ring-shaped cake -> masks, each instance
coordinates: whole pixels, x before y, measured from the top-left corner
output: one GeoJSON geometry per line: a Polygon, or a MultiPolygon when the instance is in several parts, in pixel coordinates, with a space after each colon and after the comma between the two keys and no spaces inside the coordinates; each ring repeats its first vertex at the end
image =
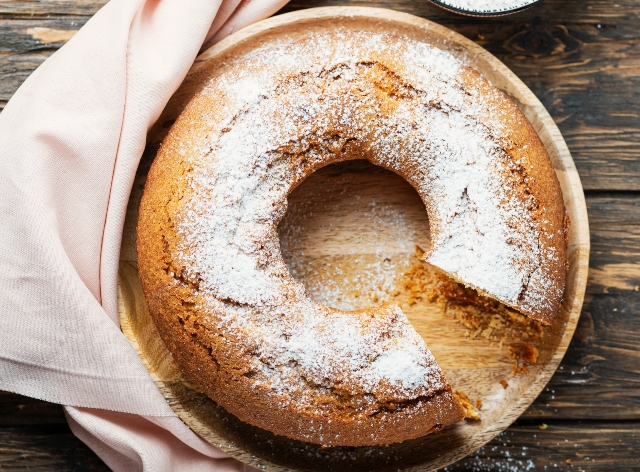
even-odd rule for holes
{"type": "Polygon", "coordinates": [[[187,106],[164,141],[149,174],[140,209],[137,244],[140,276],[149,309],[163,340],[186,376],[220,405],[248,423],[291,438],[331,446],[388,444],[428,434],[460,419],[464,413],[430,351],[396,304],[346,312],[315,303],[292,277],[280,254],[277,226],[287,210],[287,195],[315,170],[328,164],[351,159],[366,159],[404,177],[420,194],[429,216],[432,243],[424,258],[454,279],[537,320],[550,324],[561,302],[567,269],[566,246],[566,216],[561,191],[549,157],[531,125],[504,94],[449,54],[431,46],[396,36],[374,33],[339,32],[313,35],[292,44],[265,49],[211,81],[187,106]]]}

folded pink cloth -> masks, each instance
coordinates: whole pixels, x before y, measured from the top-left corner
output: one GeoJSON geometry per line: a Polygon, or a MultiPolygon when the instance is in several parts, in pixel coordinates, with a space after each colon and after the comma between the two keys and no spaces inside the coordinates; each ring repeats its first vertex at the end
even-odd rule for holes
{"type": "Polygon", "coordinates": [[[128,198],[148,131],[185,76],[199,51],[246,25],[276,12],[287,0],[111,0],[62,48],[44,63],[23,84],[0,115],[0,315],[0,390],[6,390],[65,405],[71,430],[115,470],[244,470],[244,466],[200,439],[177,418],[155,386],[138,357],[120,331],[117,314],[117,272],[122,230],[128,198]]]}

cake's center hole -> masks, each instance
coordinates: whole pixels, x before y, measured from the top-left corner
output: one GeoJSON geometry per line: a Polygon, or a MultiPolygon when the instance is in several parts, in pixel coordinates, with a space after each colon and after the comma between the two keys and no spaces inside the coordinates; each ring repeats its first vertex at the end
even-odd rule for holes
{"type": "Polygon", "coordinates": [[[425,250],[429,248],[429,225],[426,209],[415,189],[398,175],[363,160],[358,160],[329,165],[312,174],[289,196],[288,210],[278,229],[282,255],[294,278],[304,284],[310,297],[316,302],[344,310],[360,309],[391,301],[401,293],[405,273],[415,261],[416,245],[425,250]]]}

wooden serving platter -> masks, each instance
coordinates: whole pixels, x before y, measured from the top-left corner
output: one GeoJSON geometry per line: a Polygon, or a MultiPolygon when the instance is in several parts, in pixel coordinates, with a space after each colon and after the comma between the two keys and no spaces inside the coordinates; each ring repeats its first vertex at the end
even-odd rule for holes
{"type": "Polygon", "coordinates": [[[505,429],[531,404],[552,376],[567,349],[579,317],[587,280],[589,245],[589,233],[586,209],[581,183],[569,151],[555,123],[533,93],[496,58],[471,41],[442,26],[411,15],[383,9],[351,7],[333,7],[299,11],[268,19],[238,32],[200,55],[183,83],[149,133],[148,144],[131,195],[123,235],[120,270],[119,302],[121,327],[178,417],[203,438],[244,463],[268,470],[433,470],[451,463],[478,449],[505,429]],[[147,311],[137,272],[135,225],[146,174],[160,142],[188,101],[213,77],[262,48],[295,40],[309,34],[340,28],[384,32],[406,36],[445,49],[485,75],[491,83],[508,94],[533,124],[552,158],[571,220],[569,255],[570,266],[563,306],[554,324],[537,336],[502,317],[495,318],[491,329],[471,323],[445,303],[414,296],[410,285],[422,267],[415,256],[416,247],[429,248],[429,228],[426,210],[414,189],[399,176],[360,160],[329,166],[314,173],[290,195],[288,212],[279,228],[282,253],[294,276],[303,282],[314,300],[339,308],[357,308],[390,301],[400,305],[433,353],[455,390],[464,391],[474,403],[479,399],[481,420],[460,422],[436,434],[386,447],[328,448],[282,438],[238,420],[197,390],[185,379],[164,346],[147,311]],[[527,362],[528,372],[514,375],[514,356],[509,347],[533,346],[539,354],[536,363],[527,362]]]}

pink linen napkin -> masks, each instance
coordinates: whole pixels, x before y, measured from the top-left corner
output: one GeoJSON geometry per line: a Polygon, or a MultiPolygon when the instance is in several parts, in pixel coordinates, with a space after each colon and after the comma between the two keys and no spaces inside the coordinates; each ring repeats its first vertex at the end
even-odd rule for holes
{"type": "Polygon", "coordinates": [[[185,76],[200,49],[278,10],[287,0],[111,0],[69,42],[44,63],[25,81],[0,116],[0,388],[64,405],[71,430],[115,470],[244,470],[244,466],[200,439],[177,418],[155,386],[133,349],[120,332],[117,314],[117,275],[120,243],[127,202],[148,131],[185,76]]]}

